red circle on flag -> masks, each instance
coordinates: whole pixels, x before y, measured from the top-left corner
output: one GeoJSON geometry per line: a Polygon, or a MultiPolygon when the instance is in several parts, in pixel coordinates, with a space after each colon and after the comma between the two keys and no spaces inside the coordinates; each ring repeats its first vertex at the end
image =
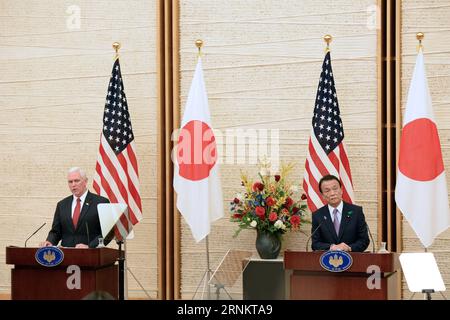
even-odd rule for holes
{"type": "Polygon", "coordinates": [[[192,120],[185,125],[181,130],[178,141],[177,148],[177,160],[179,167],[179,174],[186,179],[194,181],[201,180],[208,177],[211,169],[213,168],[217,160],[216,143],[213,131],[206,123],[198,120],[192,120]]]}
{"type": "Polygon", "coordinates": [[[400,145],[399,169],[403,174],[411,179],[419,181],[429,181],[434,179],[444,171],[444,167],[438,133],[435,123],[429,119],[425,118],[421,118],[408,123],[403,129],[400,145]]]}

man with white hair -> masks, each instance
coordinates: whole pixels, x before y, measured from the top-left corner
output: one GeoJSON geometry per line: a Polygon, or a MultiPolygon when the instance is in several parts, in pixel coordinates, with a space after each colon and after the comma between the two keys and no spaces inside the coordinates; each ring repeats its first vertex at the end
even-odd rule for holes
{"type": "Polygon", "coordinates": [[[52,227],[45,242],[41,242],[41,246],[48,246],[57,245],[60,240],[63,247],[90,248],[95,248],[98,244],[98,238],[102,236],[100,223],[97,208],[98,203],[109,203],[108,199],[92,193],[88,191],[87,186],[88,179],[84,170],[78,167],[69,169],[67,178],[68,180],[68,185],[72,195],[58,202],[53,221],[52,227]]]}

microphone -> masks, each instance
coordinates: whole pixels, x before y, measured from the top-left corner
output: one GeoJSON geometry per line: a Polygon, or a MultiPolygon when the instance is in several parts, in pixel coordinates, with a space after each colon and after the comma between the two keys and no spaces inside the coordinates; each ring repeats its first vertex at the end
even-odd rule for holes
{"type": "Polygon", "coordinates": [[[46,223],[44,222],[41,226],[28,237],[25,242],[24,247],[27,247],[27,241],[36,234],[39,230],[43,228],[46,223]]]}
{"type": "Polygon", "coordinates": [[[372,244],[372,253],[375,253],[375,243],[371,232],[368,224],[367,223],[366,221],[365,224],[366,222],[366,227],[368,231],[372,244]]]}
{"type": "Polygon", "coordinates": [[[89,230],[87,221],[86,220],[85,227],[86,225],[87,238],[88,242],[87,240],[88,244],[87,242],[88,248],[90,243],[89,236],[89,230]]]}
{"type": "Polygon", "coordinates": [[[306,244],[306,252],[308,252],[308,249],[309,243],[314,234],[316,233],[323,223],[327,218],[328,217],[324,216],[324,220],[320,222],[318,226],[317,226],[315,230],[313,230],[313,231],[309,237],[306,244]]]}

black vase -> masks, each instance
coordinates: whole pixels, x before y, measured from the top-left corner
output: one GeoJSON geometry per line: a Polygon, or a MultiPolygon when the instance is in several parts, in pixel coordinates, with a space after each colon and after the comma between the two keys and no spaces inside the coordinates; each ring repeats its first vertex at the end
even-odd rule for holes
{"type": "Polygon", "coordinates": [[[276,259],[278,256],[281,249],[281,240],[280,236],[272,233],[263,231],[257,230],[256,244],[256,248],[259,255],[262,259],[276,259]]]}

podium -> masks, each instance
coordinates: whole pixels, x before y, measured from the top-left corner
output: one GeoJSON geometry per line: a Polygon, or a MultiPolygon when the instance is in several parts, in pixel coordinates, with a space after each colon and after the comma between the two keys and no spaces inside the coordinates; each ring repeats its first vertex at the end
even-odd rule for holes
{"type": "Polygon", "coordinates": [[[306,252],[286,251],[284,254],[284,266],[287,272],[289,279],[289,296],[291,300],[301,300],[305,299],[314,300],[382,300],[399,299],[399,293],[397,287],[398,274],[400,269],[398,254],[394,253],[350,253],[353,259],[353,263],[350,268],[342,272],[331,272],[322,268],[320,264],[320,256],[325,252],[306,252]],[[372,277],[380,277],[374,281],[379,281],[377,287],[371,289],[368,285],[372,277]],[[374,268],[380,272],[375,275],[373,273],[374,268]]]}
{"type": "Polygon", "coordinates": [[[38,248],[32,248],[12,247],[6,247],[6,264],[15,265],[11,272],[11,296],[12,300],[45,299],[60,300],[81,299],[91,292],[100,290],[110,293],[116,300],[118,296],[118,268],[116,262],[119,256],[119,251],[111,248],[88,249],[70,248],[61,248],[64,254],[64,259],[59,265],[52,267],[41,266],[35,259],[35,254],[38,248]],[[79,287],[72,288],[74,281],[79,283],[79,287]]]}

